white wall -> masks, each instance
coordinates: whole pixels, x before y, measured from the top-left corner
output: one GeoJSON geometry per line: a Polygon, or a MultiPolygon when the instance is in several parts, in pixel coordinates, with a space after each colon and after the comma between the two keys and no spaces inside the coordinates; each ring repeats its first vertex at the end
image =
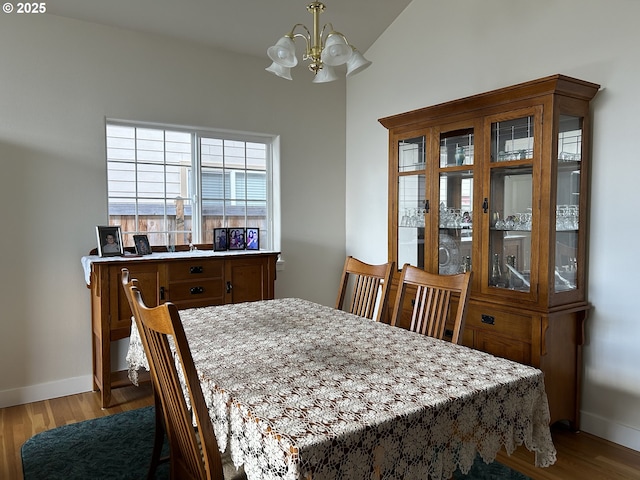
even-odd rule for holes
{"type": "Polygon", "coordinates": [[[375,119],[557,73],[597,83],[604,87],[593,102],[594,130],[591,205],[589,299],[595,307],[587,322],[581,414],[583,430],[640,451],[640,320],[636,303],[640,294],[637,270],[639,258],[635,243],[640,236],[640,224],[637,220],[640,169],[637,122],[640,99],[640,68],[638,61],[640,2],[629,0],[482,0],[452,0],[446,1],[414,0],[366,54],[373,64],[369,69],[347,82],[347,253],[373,261],[386,261],[387,206],[380,193],[387,191],[387,132],[375,119]]]}
{"type": "Polygon", "coordinates": [[[270,62],[265,58],[232,56],[197,45],[48,15],[0,15],[0,129],[0,204],[2,208],[0,263],[3,281],[0,290],[0,407],[90,390],[92,372],[89,292],[84,283],[80,258],[96,246],[94,227],[107,221],[104,117],[276,134],[281,136],[282,251],[286,262],[285,271],[278,271],[277,296],[297,296],[332,305],[345,254],[344,183],[345,155],[345,81],[318,86],[305,79],[305,66],[296,69],[297,81],[288,82],[263,71],[270,62]],[[332,141],[317,142],[318,133],[332,141]]]}

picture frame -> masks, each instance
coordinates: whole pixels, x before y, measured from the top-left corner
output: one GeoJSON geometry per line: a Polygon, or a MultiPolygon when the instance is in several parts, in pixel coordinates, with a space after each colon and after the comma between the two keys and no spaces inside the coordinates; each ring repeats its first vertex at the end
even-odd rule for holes
{"type": "Polygon", "coordinates": [[[98,253],[100,257],[120,256],[124,255],[124,249],[122,240],[121,227],[119,226],[96,226],[97,246],[98,253]]]}
{"type": "Polygon", "coordinates": [[[234,227],[228,229],[228,244],[229,250],[245,250],[245,229],[243,228],[234,227]]]}
{"type": "Polygon", "coordinates": [[[259,228],[246,228],[246,250],[259,250],[259,228]]]}
{"type": "Polygon", "coordinates": [[[214,251],[224,251],[228,250],[228,228],[214,228],[213,233],[213,241],[214,251]]]}
{"type": "Polygon", "coordinates": [[[137,255],[148,255],[152,253],[152,249],[149,242],[147,234],[139,234],[137,235],[133,235],[134,244],[135,246],[135,250],[137,255]]]}

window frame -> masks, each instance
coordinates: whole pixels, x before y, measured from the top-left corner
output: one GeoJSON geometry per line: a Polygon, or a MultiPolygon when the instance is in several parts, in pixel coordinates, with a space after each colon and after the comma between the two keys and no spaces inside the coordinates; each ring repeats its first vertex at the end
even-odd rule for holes
{"type": "MultiPolygon", "coordinates": [[[[107,224],[112,225],[111,199],[119,197],[110,191],[109,162],[114,160],[109,153],[109,126],[177,132],[189,134],[191,149],[191,158],[188,170],[187,191],[190,196],[184,197],[191,205],[191,242],[195,244],[203,244],[212,243],[205,241],[206,233],[203,229],[203,192],[201,139],[208,138],[224,141],[265,144],[266,162],[265,170],[266,192],[265,221],[267,225],[266,233],[262,227],[260,243],[262,250],[278,251],[280,246],[280,198],[279,169],[279,136],[270,134],[195,127],[181,125],[134,121],[105,117],[104,131],[105,137],[105,155],[107,206],[107,224]],[[188,188],[194,188],[191,193],[188,188]]],[[[133,196],[121,196],[133,200],[136,230],[122,230],[124,246],[131,246],[133,234],[144,234],[149,232],[139,230],[139,201],[149,197],[140,197],[138,189],[139,180],[134,177],[135,191],[133,196]]],[[[137,168],[142,162],[138,159],[139,147],[134,144],[133,149],[136,153],[134,160],[116,160],[124,164],[130,164],[137,168]]],[[[166,245],[172,244],[170,237],[172,232],[166,228],[158,233],[164,234],[166,245]]],[[[244,172],[246,180],[251,172],[261,171],[248,168],[245,162],[245,168],[233,170],[244,172]]],[[[228,225],[229,218],[224,210],[221,219],[223,227],[229,227],[237,225],[228,225]]],[[[252,200],[246,194],[244,199],[246,224],[248,205],[252,200]]],[[[166,175],[163,182],[164,190],[163,202],[167,201],[166,192],[167,180],[166,175]]],[[[167,218],[166,205],[163,218],[167,218]]],[[[224,185],[222,194],[226,197],[224,185]]],[[[162,166],[166,168],[166,158],[162,166]]],[[[242,225],[249,228],[255,225],[242,225]]],[[[231,200],[225,198],[224,203],[231,200]]]]}

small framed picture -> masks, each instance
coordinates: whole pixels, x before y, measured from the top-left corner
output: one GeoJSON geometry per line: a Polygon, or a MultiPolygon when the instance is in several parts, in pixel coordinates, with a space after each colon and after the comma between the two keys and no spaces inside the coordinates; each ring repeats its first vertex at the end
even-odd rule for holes
{"type": "Polygon", "coordinates": [[[101,257],[116,256],[123,256],[124,251],[120,226],[96,226],[96,231],[98,248],[98,252],[101,257]]]}
{"type": "Polygon", "coordinates": [[[145,234],[138,235],[133,235],[136,253],[139,255],[147,255],[152,253],[151,247],[149,243],[148,236],[145,234]]]}
{"type": "Polygon", "coordinates": [[[214,240],[214,251],[226,251],[228,248],[228,233],[226,228],[216,228],[213,230],[214,240]]]}
{"type": "Polygon", "coordinates": [[[228,231],[229,231],[228,240],[229,246],[229,250],[245,250],[245,228],[229,228],[228,231]]]}
{"type": "Polygon", "coordinates": [[[246,250],[259,250],[259,228],[246,228],[246,250]]]}

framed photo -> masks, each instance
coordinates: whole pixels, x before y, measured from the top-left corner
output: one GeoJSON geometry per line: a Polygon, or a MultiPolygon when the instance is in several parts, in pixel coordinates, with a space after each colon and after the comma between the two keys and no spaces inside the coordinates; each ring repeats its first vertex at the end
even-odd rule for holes
{"type": "Polygon", "coordinates": [[[229,250],[245,250],[245,228],[229,228],[228,231],[229,233],[228,238],[229,250]]]}
{"type": "Polygon", "coordinates": [[[152,251],[148,238],[146,234],[141,234],[139,235],[133,235],[136,253],[139,255],[147,255],[152,253],[152,251]]]}
{"type": "Polygon", "coordinates": [[[226,251],[228,248],[228,233],[226,228],[216,228],[213,230],[214,246],[214,251],[226,251]]]}
{"type": "Polygon", "coordinates": [[[98,252],[101,257],[116,256],[123,256],[124,251],[120,226],[96,226],[96,231],[98,248],[98,252]]]}
{"type": "Polygon", "coordinates": [[[246,228],[246,250],[259,250],[259,228],[246,228]]]}

